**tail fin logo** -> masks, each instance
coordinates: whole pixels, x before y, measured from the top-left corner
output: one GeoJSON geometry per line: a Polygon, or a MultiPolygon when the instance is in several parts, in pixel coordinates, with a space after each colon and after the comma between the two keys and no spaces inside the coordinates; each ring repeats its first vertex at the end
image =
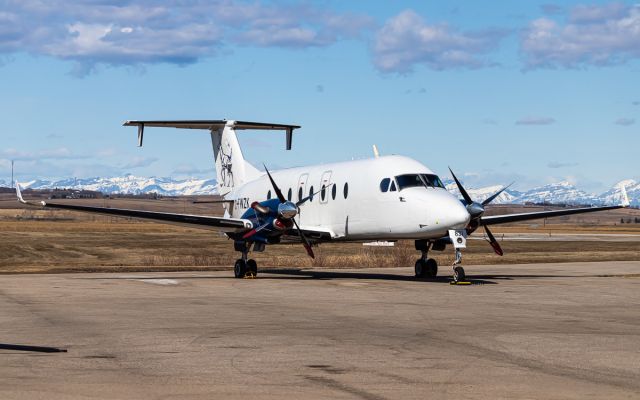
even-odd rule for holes
{"type": "Polygon", "coordinates": [[[228,149],[228,154],[225,152],[221,143],[218,148],[221,172],[220,170],[220,178],[221,180],[220,185],[224,187],[234,187],[234,181],[232,167],[233,166],[232,159],[232,155],[233,149],[227,143],[228,149]]]}

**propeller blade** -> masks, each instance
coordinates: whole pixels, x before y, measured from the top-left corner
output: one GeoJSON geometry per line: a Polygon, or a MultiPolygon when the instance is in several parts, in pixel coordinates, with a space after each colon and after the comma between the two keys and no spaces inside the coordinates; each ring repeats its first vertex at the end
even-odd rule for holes
{"type": "Polygon", "coordinates": [[[503,192],[515,183],[513,181],[512,183],[504,187],[500,190],[491,196],[486,199],[481,203],[483,206],[489,204],[503,192]]]}
{"type": "Polygon", "coordinates": [[[473,203],[473,201],[453,172],[449,166],[449,168],[451,174],[455,181],[457,186],[467,205],[469,205],[473,203]]]}
{"type": "Polygon", "coordinates": [[[308,255],[313,259],[315,258],[312,248],[310,243],[301,230],[298,224],[295,219],[292,219],[295,225],[301,239],[306,250],[308,255]]]}
{"type": "Polygon", "coordinates": [[[270,222],[269,222],[255,228],[248,232],[241,238],[246,239],[247,239],[259,232],[269,225],[270,222]]]}
{"type": "MultiPolygon", "coordinates": [[[[322,191],[322,189],[320,189],[320,190],[302,199],[296,203],[296,207],[297,205],[298,207],[302,205],[309,200],[314,197],[322,191]]],[[[334,183],[327,185],[326,187],[325,185],[325,190],[329,189],[330,187],[334,185],[334,183]]]]}
{"type": "Polygon", "coordinates": [[[273,179],[269,171],[266,166],[267,165],[263,165],[268,176],[270,180],[276,194],[281,203],[285,203],[286,201],[285,197],[284,196],[279,188],[273,179]]]}
{"type": "Polygon", "coordinates": [[[503,256],[503,251],[501,247],[487,226],[483,226],[486,233],[490,240],[489,242],[493,248],[495,253],[500,256],[503,256]]]}

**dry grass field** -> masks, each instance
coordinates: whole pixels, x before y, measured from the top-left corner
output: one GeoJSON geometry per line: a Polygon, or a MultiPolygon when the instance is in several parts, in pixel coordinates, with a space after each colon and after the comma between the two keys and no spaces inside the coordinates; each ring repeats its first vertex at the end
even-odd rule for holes
{"type": "MultiPolygon", "coordinates": [[[[12,196],[2,196],[0,200],[0,273],[29,273],[85,271],[163,271],[219,269],[230,269],[237,255],[230,240],[214,232],[118,218],[61,211],[19,208],[12,196]]],[[[640,240],[628,241],[527,241],[506,239],[501,243],[505,253],[504,258],[494,255],[489,245],[480,240],[470,240],[468,249],[464,254],[464,264],[479,264],[587,261],[619,261],[640,259],[640,240]]],[[[301,245],[282,245],[268,247],[266,252],[251,254],[261,267],[298,268],[356,268],[412,266],[418,256],[411,241],[397,243],[395,247],[371,248],[358,243],[342,244],[322,244],[316,251],[317,257],[314,261],[307,257],[301,245]]],[[[619,220],[632,220],[640,215],[639,210],[616,210],[610,212],[554,219],[527,224],[499,226],[493,229],[498,239],[502,233],[516,232],[553,234],[572,233],[623,234],[640,235],[640,223],[621,224],[619,220]]],[[[211,215],[220,215],[221,207],[216,204],[192,204],[193,198],[169,198],[160,200],[114,199],[66,200],[93,205],[211,215]]],[[[447,265],[453,261],[453,251],[448,249],[444,252],[432,252],[444,271],[449,272],[447,265]]],[[[491,213],[522,212],[540,210],[527,207],[502,207],[493,207],[491,213]]],[[[476,236],[483,237],[479,231],[476,236]]]]}

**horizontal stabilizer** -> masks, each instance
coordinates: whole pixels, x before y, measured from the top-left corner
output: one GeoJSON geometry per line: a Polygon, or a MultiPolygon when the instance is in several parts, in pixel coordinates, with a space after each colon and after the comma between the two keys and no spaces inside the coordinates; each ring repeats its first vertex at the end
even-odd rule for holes
{"type": "Polygon", "coordinates": [[[184,129],[192,129],[215,130],[221,129],[225,127],[230,127],[236,130],[282,130],[286,131],[286,136],[287,150],[291,150],[292,136],[293,130],[301,127],[297,125],[295,125],[255,122],[227,120],[128,120],[124,122],[123,126],[138,126],[138,146],[142,146],[143,136],[145,127],[166,127],[184,129]]]}

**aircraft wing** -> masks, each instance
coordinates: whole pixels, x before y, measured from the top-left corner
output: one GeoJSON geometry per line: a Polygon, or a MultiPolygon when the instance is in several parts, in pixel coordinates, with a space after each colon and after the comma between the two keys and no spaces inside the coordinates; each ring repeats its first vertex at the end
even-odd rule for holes
{"type": "Polygon", "coordinates": [[[16,190],[19,202],[29,205],[39,207],[61,209],[122,217],[126,217],[146,220],[163,223],[175,224],[197,228],[224,231],[247,231],[253,228],[252,222],[245,219],[227,218],[160,212],[127,209],[85,206],[72,204],[49,203],[44,201],[38,203],[25,201],[22,196],[19,185],[16,185],[16,190]]]}
{"type": "MultiPolygon", "coordinates": [[[[127,126],[166,127],[170,127],[184,129],[202,129],[209,130],[223,128],[227,124],[228,120],[128,120],[123,123],[123,126],[127,126]]],[[[278,130],[297,129],[301,126],[295,125],[241,121],[234,121],[234,129],[239,130],[278,130]]]]}
{"type": "MultiPolygon", "coordinates": [[[[333,232],[319,227],[308,228],[302,227],[300,229],[310,242],[317,243],[331,241],[333,236],[333,232]]],[[[300,237],[299,232],[295,227],[281,236],[283,242],[290,243],[301,243],[302,239],[300,237]]]]}
{"type": "Polygon", "coordinates": [[[538,219],[561,216],[584,213],[624,208],[627,206],[623,205],[618,205],[616,206],[594,207],[575,208],[570,209],[536,212],[489,216],[483,216],[480,221],[480,225],[492,225],[538,219]]]}

